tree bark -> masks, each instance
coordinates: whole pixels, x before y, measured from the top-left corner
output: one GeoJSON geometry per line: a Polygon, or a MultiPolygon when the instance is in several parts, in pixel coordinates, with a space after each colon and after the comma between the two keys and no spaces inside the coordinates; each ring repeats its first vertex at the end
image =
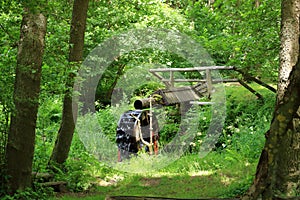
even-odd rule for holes
{"type": "MultiPolygon", "coordinates": [[[[300,137],[300,120],[299,114],[297,111],[289,123],[289,128],[284,135],[283,134],[278,142],[277,168],[275,174],[276,179],[273,187],[276,189],[277,196],[286,196],[284,197],[294,196],[298,187],[300,187],[300,137]]],[[[282,3],[281,35],[281,42],[280,63],[278,87],[277,100],[277,105],[284,103],[284,93],[290,83],[289,77],[291,72],[297,61],[299,62],[299,34],[300,0],[283,0],[282,3]]],[[[299,111],[299,107],[294,109],[299,111]]],[[[299,88],[295,88],[295,90],[299,90],[299,88]]]]}
{"type": "Polygon", "coordinates": [[[299,14],[300,0],[282,0],[281,43],[280,64],[277,94],[277,100],[273,117],[271,124],[270,129],[266,135],[266,142],[259,161],[254,182],[243,199],[257,199],[261,194],[264,199],[270,199],[296,196],[300,186],[300,136],[299,132],[300,126],[299,114],[300,96],[300,65],[299,42],[299,14]]]}
{"type": "Polygon", "coordinates": [[[14,87],[14,104],[15,106],[13,114],[11,116],[11,121],[8,138],[8,142],[6,151],[7,167],[7,172],[10,177],[8,185],[10,194],[19,190],[23,190],[27,187],[31,187],[31,176],[34,151],[35,137],[35,132],[39,100],[42,61],[45,43],[46,25],[46,17],[35,9],[33,12],[30,8],[25,8],[22,21],[20,35],[20,40],[18,49],[17,60],[16,75],[14,87]]]}
{"type": "Polygon", "coordinates": [[[299,0],[282,0],[281,9],[281,35],[280,62],[279,72],[277,98],[280,101],[283,97],[285,90],[289,83],[288,79],[293,66],[295,66],[298,58],[299,48],[299,20],[300,4],[299,0]]]}
{"type": "Polygon", "coordinates": [[[58,134],[52,154],[50,158],[50,163],[54,162],[60,164],[64,163],[68,157],[69,152],[75,128],[76,114],[77,112],[76,105],[71,105],[76,102],[72,102],[74,81],[76,73],[83,59],[84,35],[86,27],[86,23],[88,6],[89,0],[74,0],[72,16],[71,28],[70,33],[70,37],[69,70],[69,74],[67,78],[66,85],[66,89],[63,101],[63,105],[62,120],[58,134]]]}

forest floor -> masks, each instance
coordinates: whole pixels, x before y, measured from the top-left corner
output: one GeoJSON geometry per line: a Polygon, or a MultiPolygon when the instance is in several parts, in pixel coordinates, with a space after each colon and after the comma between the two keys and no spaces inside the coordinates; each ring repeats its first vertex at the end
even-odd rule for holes
{"type": "MultiPolygon", "coordinates": [[[[162,172],[143,174],[128,174],[124,176],[115,176],[105,180],[100,179],[94,183],[94,187],[87,192],[81,193],[72,193],[70,192],[58,194],[54,199],[68,200],[73,199],[78,199],[93,200],[104,199],[111,196],[126,196],[145,197],[189,199],[225,198],[233,198],[237,196],[247,188],[251,183],[252,178],[255,173],[255,164],[252,164],[236,161],[226,168],[211,170],[201,170],[196,172],[180,173],[168,173],[162,172]]],[[[190,158],[192,163],[194,158],[190,158]]]]}

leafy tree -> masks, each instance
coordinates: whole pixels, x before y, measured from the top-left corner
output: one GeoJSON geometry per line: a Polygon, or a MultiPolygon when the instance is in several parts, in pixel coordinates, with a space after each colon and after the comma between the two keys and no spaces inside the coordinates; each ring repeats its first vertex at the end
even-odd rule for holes
{"type": "Polygon", "coordinates": [[[6,151],[7,166],[7,170],[9,177],[10,175],[8,184],[10,192],[14,193],[18,190],[23,190],[27,187],[31,187],[31,177],[33,156],[34,152],[35,134],[36,123],[39,101],[41,73],[41,69],[43,57],[44,45],[44,40],[46,32],[46,17],[41,12],[40,7],[33,7],[33,5],[25,3],[20,33],[20,40],[18,48],[16,74],[14,88],[14,97],[13,95],[14,107],[13,113],[11,116],[11,120],[6,151]]]}
{"type": "Polygon", "coordinates": [[[65,90],[65,85],[66,79],[71,69],[67,67],[68,63],[69,43],[69,35],[70,25],[72,10],[72,1],[49,1],[47,8],[49,13],[47,17],[48,21],[47,25],[46,46],[44,60],[42,68],[41,102],[49,97],[49,95],[59,97],[61,97],[65,90]]]}
{"type": "MultiPolygon", "coordinates": [[[[102,43],[106,39],[123,32],[132,29],[138,29],[150,27],[177,30],[191,36],[194,34],[189,22],[179,10],[171,8],[168,4],[163,3],[158,0],[147,0],[141,1],[136,0],[132,1],[94,1],[90,3],[89,16],[87,24],[86,39],[86,52],[90,52],[97,45],[102,43]]],[[[105,105],[110,104],[111,94],[119,78],[132,66],[137,66],[146,63],[153,62],[151,63],[157,62],[161,64],[165,64],[169,62],[173,59],[180,60],[176,56],[150,49],[144,49],[139,51],[131,52],[118,58],[110,65],[108,70],[103,74],[99,83],[96,94],[96,100],[105,105]]],[[[173,61],[172,67],[176,67],[174,65],[177,61],[173,61]]]]}
{"type": "Polygon", "coordinates": [[[268,0],[260,2],[259,4],[254,1],[247,1],[241,0],[237,1],[225,0],[217,0],[211,5],[207,4],[206,1],[201,1],[193,2],[185,11],[194,24],[194,27],[197,32],[198,41],[202,42],[205,47],[218,65],[232,65],[244,70],[255,76],[260,77],[266,80],[275,82],[277,77],[279,44],[280,12],[280,6],[279,1],[274,1],[268,0]]]}

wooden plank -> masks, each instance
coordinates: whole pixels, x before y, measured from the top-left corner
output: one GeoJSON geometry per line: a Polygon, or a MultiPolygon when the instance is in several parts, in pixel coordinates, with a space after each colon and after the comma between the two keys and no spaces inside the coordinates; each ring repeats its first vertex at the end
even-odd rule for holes
{"type": "Polygon", "coordinates": [[[153,72],[172,72],[170,71],[177,72],[183,72],[200,71],[204,71],[208,69],[211,70],[232,70],[235,68],[232,66],[204,66],[202,67],[185,68],[163,68],[151,69],[148,71],[153,72]]]}

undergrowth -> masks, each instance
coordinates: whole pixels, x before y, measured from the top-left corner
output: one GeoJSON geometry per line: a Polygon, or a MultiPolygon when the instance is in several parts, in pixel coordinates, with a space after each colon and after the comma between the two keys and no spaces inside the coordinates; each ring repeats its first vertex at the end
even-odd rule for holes
{"type": "MultiPolygon", "coordinates": [[[[209,113],[210,109],[202,107],[199,113],[201,120],[199,130],[193,143],[189,144],[188,151],[163,168],[159,168],[155,171],[143,172],[142,166],[146,167],[153,158],[146,155],[132,159],[132,167],[141,169],[139,173],[132,173],[122,169],[122,165],[126,165],[126,163],[119,164],[119,170],[115,167],[107,165],[85,148],[77,133],[75,133],[69,157],[62,170],[57,170],[54,180],[67,182],[67,191],[77,194],[87,193],[94,194],[95,198],[84,195],[88,199],[103,199],[107,195],[134,195],[188,198],[213,197],[231,197],[241,195],[251,184],[259,156],[264,144],[264,134],[268,130],[274,105],[275,95],[258,86],[254,87],[264,95],[264,101],[257,100],[255,96],[240,86],[226,87],[226,120],[220,137],[213,150],[203,158],[198,154],[200,146],[210,121],[209,113]],[[138,159],[143,158],[143,163],[138,159]]],[[[34,171],[41,172],[48,172],[47,164],[55,139],[61,117],[61,105],[56,100],[50,98],[41,105],[39,115],[34,163],[34,171]]],[[[105,132],[109,137],[110,141],[114,141],[115,130],[117,122],[111,112],[111,108],[107,107],[101,110],[98,114],[99,123],[104,127],[105,132]]],[[[166,144],[169,137],[173,136],[178,128],[173,115],[169,115],[169,119],[165,123],[160,140],[161,145],[166,144]]],[[[46,199],[54,192],[41,189],[35,190],[26,190],[15,198],[33,199],[37,196],[41,199],[46,199]]],[[[71,195],[71,197],[66,196],[61,199],[72,199],[77,196],[71,195]]],[[[167,112],[177,112],[169,107],[167,112]]]]}
{"type": "MultiPolygon", "coordinates": [[[[189,151],[166,167],[150,172],[141,172],[132,174],[127,172],[117,171],[105,165],[99,166],[102,170],[98,171],[94,168],[93,176],[97,178],[96,174],[101,174],[98,178],[108,181],[114,180],[118,180],[118,182],[105,187],[100,184],[95,184],[96,197],[86,197],[86,199],[101,199],[108,195],[123,195],[152,196],[186,198],[215,197],[234,197],[243,194],[248,188],[252,182],[255,172],[257,162],[264,144],[264,134],[268,130],[272,114],[275,98],[274,94],[258,86],[254,86],[264,97],[264,101],[257,100],[255,96],[243,88],[238,86],[226,87],[227,98],[226,103],[226,119],[222,133],[214,149],[205,158],[200,158],[198,152],[201,141],[209,123],[209,109],[202,108],[200,128],[194,142],[190,144],[189,151]]],[[[146,156],[139,158],[133,158],[131,163],[133,167],[145,166],[147,164],[146,160],[153,158],[146,156]],[[140,158],[144,159],[141,165],[140,158]]],[[[163,134],[173,134],[177,128],[175,123],[170,123],[166,125],[163,134]]],[[[109,114],[108,107],[105,111],[101,111],[103,122],[111,120],[111,116],[104,117],[109,114]]],[[[109,125],[105,132],[114,131],[109,125]]],[[[71,199],[76,198],[67,196],[62,199],[71,199]]],[[[161,141],[161,145],[167,142],[167,141],[161,141]]],[[[159,138],[164,140],[165,136],[159,138]]]]}

